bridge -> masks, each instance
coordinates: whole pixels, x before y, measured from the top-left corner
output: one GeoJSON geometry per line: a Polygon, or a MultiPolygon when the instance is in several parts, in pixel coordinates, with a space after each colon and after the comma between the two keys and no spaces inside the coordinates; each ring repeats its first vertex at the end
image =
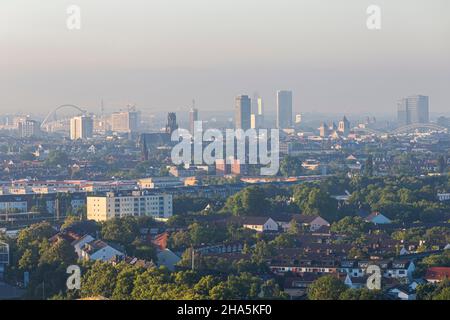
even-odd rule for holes
{"type": "Polygon", "coordinates": [[[41,124],[41,129],[44,129],[45,127],[48,123],[50,118],[54,115],[55,115],[58,110],[66,108],[70,109],[74,109],[82,113],[83,114],[87,113],[87,111],[75,105],[71,104],[64,104],[59,106],[50,112],[45,118],[41,124]]]}
{"type": "Polygon", "coordinates": [[[378,136],[387,134],[390,135],[395,135],[404,133],[413,132],[419,129],[426,129],[441,132],[448,132],[448,129],[439,125],[431,123],[417,123],[413,124],[402,126],[396,129],[389,132],[385,132],[378,130],[367,128],[356,128],[352,130],[356,133],[364,133],[373,134],[378,136]]]}
{"type": "Polygon", "coordinates": [[[448,130],[447,128],[431,123],[415,123],[417,124],[412,124],[404,126],[403,126],[392,131],[390,134],[394,134],[392,135],[398,134],[412,132],[419,129],[427,129],[442,132],[447,132],[448,130]]]}

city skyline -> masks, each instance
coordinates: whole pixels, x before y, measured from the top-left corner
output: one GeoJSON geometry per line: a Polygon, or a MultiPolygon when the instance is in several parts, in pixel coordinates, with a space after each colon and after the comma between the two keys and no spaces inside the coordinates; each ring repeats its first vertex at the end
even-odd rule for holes
{"type": "Polygon", "coordinates": [[[25,113],[50,110],[63,103],[100,107],[99,100],[104,98],[108,109],[117,109],[134,102],[143,110],[154,112],[180,108],[196,97],[198,108],[207,111],[228,110],[233,103],[233,97],[244,92],[257,92],[265,99],[267,114],[276,109],[276,98],[272,93],[278,88],[290,88],[297,96],[293,112],[327,112],[338,110],[342,113],[369,112],[390,113],[398,98],[418,93],[433,96],[433,112],[444,112],[449,109],[446,91],[450,84],[450,43],[450,23],[446,15],[450,4],[446,1],[381,1],[382,27],[377,32],[366,28],[367,8],[372,2],[351,0],[342,5],[332,1],[278,1],[274,10],[273,1],[227,1],[213,6],[205,0],[192,0],[189,5],[177,0],[172,0],[178,11],[173,12],[169,4],[158,0],[148,3],[132,0],[125,8],[117,1],[78,1],[81,10],[82,28],[75,31],[66,30],[68,1],[31,4],[24,0],[1,4],[0,20],[7,23],[8,33],[0,33],[4,44],[6,58],[1,62],[0,84],[4,93],[0,102],[0,110],[4,112],[19,111],[25,113]],[[100,9],[108,6],[108,15],[100,9]],[[23,9],[17,10],[22,3],[23,9]]]}

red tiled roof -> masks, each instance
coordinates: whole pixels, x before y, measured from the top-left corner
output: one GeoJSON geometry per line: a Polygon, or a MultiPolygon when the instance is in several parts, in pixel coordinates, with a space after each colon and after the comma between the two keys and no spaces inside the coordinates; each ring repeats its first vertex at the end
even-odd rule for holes
{"type": "Polygon", "coordinates": [[[169,236],[169,234],[168,232],[164,232],[164,233],[157,235],[151,242],[159,248],[157,249],[164,250],[167,248],[167,244],[169,236]]]}
{"type": "Polygon", "coordinates": [[[426,274],[425,279],[430,280],[443,280],[446,278],[450,278],[450,267],[430,267],[432,268],[428,268],[426,274]]]}

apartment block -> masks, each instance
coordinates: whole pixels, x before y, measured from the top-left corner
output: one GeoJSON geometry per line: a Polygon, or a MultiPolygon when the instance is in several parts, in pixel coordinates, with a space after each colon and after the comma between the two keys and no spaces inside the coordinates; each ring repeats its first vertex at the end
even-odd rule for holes
{"type": "Polygon", "coordinates": [[[172,195],[166,194],[149,194],[144,191],[134,191],[129,195],[121,195],[113,192],[109,192],[102,196],[87,196],[87,217],[89,220],[102,221],[106,221],[115,218],[119,218],[127,216],[133,216],[137,217],[142,216],[150,216],[156,219],[167,219],[173,215],[172,195]]]}

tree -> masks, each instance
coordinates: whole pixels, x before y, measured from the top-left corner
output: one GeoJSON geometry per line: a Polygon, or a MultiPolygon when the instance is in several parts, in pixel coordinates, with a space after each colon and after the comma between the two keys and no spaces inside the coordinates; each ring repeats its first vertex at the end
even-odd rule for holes
{"type": "Polygon", "coordinates": [[[289,234],[295,236],[300,234],[301,229],[298,223],[295,219],[292,219],[290,222],[288,231],[286,232],[289,234]]]}
{"type": "Polygon", "coordinates": [[[124,264],[117,267],[121,269],[117,275],[117,278],[114,290],[113,289],[112,298],[115,300],[130,300],[132,292],[134,287],[134,283],[138,276],[144,272],[141,268],[124,264]]]}
{"type": "Polygon", "coordinates": [[[137,222],[134,217],[127,216],[123,218],[117,218],[109,220],[103,223],[101,229],[101,233],[104,240],[117,242],[125,246],[131,244],[136,238],[139,234],[139,230],[137,222]]]}
{"type": "Polygon", "coordinates": [[[422,300],[450,300],[450,280],[446,279],[437,285],[429,283],[418,286],[416,290],[417,294],[417,299],[422,300]]]}
{"type": "Polygon", "coordinates": [[[203,277],[195,284],[193,288],[195,292],[206,299],[209,296],[209,292],[218,284],[219,280],[213,276],[212,275],[208,275],[203,277]]]}
{"type": "Polygon", "coordinates": [[[44,239],[49,239],[55,232],[54,230],[48,222],[41,222],[43,223],[34,224],[29,227],[24,229],[20,231],[17,240],[17,244],[19,251],[23,251],[28,248],[37,246],[35,245],[44,239]]]}
{"type": "Polygon", "coordinates": [[[153,268],[147,270],[136,278],[134,287],[132,293],[132,298],[138,300],[169,300],[192,299],[196,296],[192,289],[185,285],[176,284],[172,282],[169,272],[164,268],[153,268]]]}
{"type": "Polygon", "coordinates": [[[369,177],[373,176],[373,157],[370,153],[365,163],[365,167],[364,169],[365,175],[369,177]]]}
{"type": "Polygon", "coordinates": [[[60,239],[53,243],[50,243],[45,239],[41,244],[39,252],[40,256],[39,265],[48,264],[62,264],[66,266],[73,264],[77,261],[77,256],[73,248],[70,243],[64,240],[60,239]]]}
{"type": "Polygon", "coordinates": [[[354,217],[348,216],[332,224],[330,230],[335,233],[348,236],[352,239],[355,239],[363,235],[368,230],[369,224],[360,217],[354,217]]]}
{"type": "Polygon", "coordinates": [[[366,288],[361,288],[363,289],[348,289],[343,292],[338,299],[343,300],[383,300],[384,298],[383,293],[379,290],[370,290],[366,288]]]}
{"type": "Polygon", "coordinates": [[[92,297],[101,296],[109,298],[111,297],[114,291],[118,272],[112,264],[105,262],[97,261],[89,268],[87,272],[83,275],[81,283],[81,297],[92,297]]]}
{"type": "Polygon", "coordinates": [[[433,300],[450,300],[450,287],[445,287],[447,288],[444,288],[437,294],[433,297],[433,300]]]}
{"type": "Polygon", "coordinates": [[[57,150],[53,150],[51,151],[50,151],[48,156],[46,160],[45,161],[45,165],[50,167],[54,167],[59,166],[64,167],[68,165],[69,163],[69,159],[66,153],[57,150]]]}
{"type": "Polygon", "coordinates": [[[347,288],[344,283],[337,278],[331,275],[327,275],[319,278],[312,283],[308,289],[308,298],[311,300],[338,300],[340,296],[347,288]]]}
{"type": "Polygon", "coordinates": [[[327,219],[334,220],[337,212],[337,202],[326,192],[316,187],[300,186],[295,188],[294,193],[294,200],[297,205],[304,215],[320,215],[327,219]]]}
{"type": "Polygon", "coordinates": [[[302,170],[301,163],[299,159],[291,156],[287,156],[282,159],[282,160],[280,164],[280,172],[283,176],[287,177],[294,176],[299,176],[302,174],[302,170]]]}
{"type": "Polygon", "coordinates": [[[232,213],[237,216],[247,216],[256,215],[258,216],[267,214],[270,210],[269,204],[266,198],[266,194],[262,188],[251,186],[253,187],[248,187],[227,199],[224,209],[232,213]]]}
{"type": "Polygon", "coordinates": [[[233,299],[233,294],[232,290],[225,282],[221,282],[210,290],[209,295],[212,300],[229,300],[233,299]]]}
{"type": "Polygon", "coordinates": [[[156,249],[152,244],[148,244],[142,241],[139,238],[135,238],[137,239],[132,243],[130,247],[131,255],[135,257],[149,261],[156,261],[157,259],[157,254],[156,249]]]}
{"type": "Polygon", "coordinates": [[[444,156],[442,155],[440,156],[439,156],[438,160],[438,164],[439,172],[441,173],[445,173],[447,169],[447,162],[444,156]]]}
{"type": "Polygon", "coordinates": [[[288,233],[283,233],[279,235],[270,243],[272,244],[277,248],[290,248],[294,247],[294,240],[292,235],[288,233]]]}
{"type": "Polygon", "coordinates": [[[267,243],[263,240],[257,242],[253,250],[252,260],[255,262],[259,263],[270,257],[274,254],[274,249],[272,244],[267,243]]]}
{"type": "Polygon", "coordinates": [[[76,216],[72,215],[68,215],[64,221],[64,222],[61,226],[61,230],[67,229],[68,228],[76,223],[80,221],[80,218],[76,216]]]}
{"type": "Polygon", "coordinates": [[[33,250],[29,248],[24,250],[24,252],[19,260],[18,265],[20,269],[24,271],[28,271],[33,270],[34,267],[37,266],[39,260],[39,256],[36,250],[33,250]]]}

